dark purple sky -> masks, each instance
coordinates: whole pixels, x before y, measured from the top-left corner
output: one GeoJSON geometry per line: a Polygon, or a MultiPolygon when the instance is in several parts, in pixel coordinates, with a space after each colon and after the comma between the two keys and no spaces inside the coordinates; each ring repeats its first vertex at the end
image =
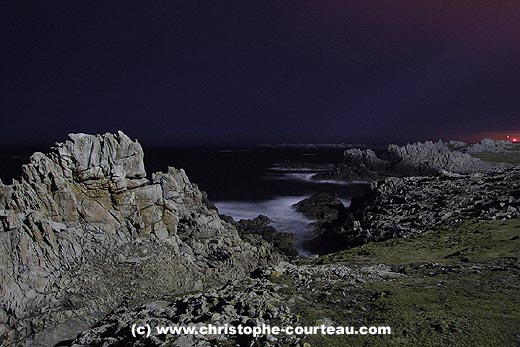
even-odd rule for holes
{"type": "Polygon", "coordinates": [[[425,139],[464,138],[475,132],[507,132],[520,130],[520,1],[421,1],[417,0],[309,1],[111,1],[38,1],[0,0],[1,49],[0,54],[0,146],[23,144],[46,144],[65,139],[68,132],[98,133],[120,129],[149,145],[248,144],[271,142],[402,142],[425,139]]]}

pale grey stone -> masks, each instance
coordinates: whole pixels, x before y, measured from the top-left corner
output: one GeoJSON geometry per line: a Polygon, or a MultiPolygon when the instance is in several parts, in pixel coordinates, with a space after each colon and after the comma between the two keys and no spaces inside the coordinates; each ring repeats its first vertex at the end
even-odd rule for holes
{"type": "Polygon", "coordinates": [[[191,183],[183,170],[169,168],[167,173],[154,173],[152,184],[148,181],[143,161],[144,153],[139,143],[120,133],[102,135],[70,134],[70,140],[58,144],[47,154],[35,153],[23,168],[23,180],[0,186],[0,346],[51,346],[62,340],[73,338],[77,333],[94,324],[124,301],[129,303],[150,300],[162,295],[211,287],[248,274],[259,265],[284,259],[266,242],[253,246],[241,239],[234,227],[221,221],[216,211],[208,209],[197,186],[191,183]]]}

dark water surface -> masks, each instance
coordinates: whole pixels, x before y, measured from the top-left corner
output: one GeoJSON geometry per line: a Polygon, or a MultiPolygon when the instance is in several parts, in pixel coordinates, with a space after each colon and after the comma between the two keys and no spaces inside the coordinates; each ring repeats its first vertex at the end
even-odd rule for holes
{"type": "MultiPolygon", "coordinates": [[[[309,178],[315,173],[326,169],[342,160],[342,149],[301,149],[258,148],[242,149],[195,148],[145,148],[145,162],[148,176],[157,171],[166,171],[168,167],[183,168],[192,182],[196,182],[200,189],[206,191],[210,200],[214,202],[221,213],[229,215],[236,219],[251,218],[264,214],[271,218],[275,227],[280,230],[293,233],[301,253],[308,254],[303,244],[312,236],[307,224],[312,222],[294,210],[293,204],[317,192],[335,192],[347,205],[352,196],[364,195],[366,184],[325,181],[316,181],[309,178]],[[287,162],[300,163],[297,169],[290,168],[287,162]]],[[[29,161],[29,156],[42,148],[32,149],[8,149],[0,150],[0,177],[5,184],[10,184],[13,178],[19,178],[22,172],[21,166],[29,161]]]]}
{"type": "Polygon", "coordinates": [[[163,149],[149,151],[146,159],[147,167],[157,170],[165,170],[164,163],[169,163],[178,168],[184,168],[191,180],[208,193],[209,199],[215,203],[220,213],[232,216],[236,220],[253,218],[261,214],[269,217],[277,230],[294,233],[296,246],[302,255],[311,255],[305,245],[312,236],[312,231],[309,227],[309,223],[313,222],[296,211],[292,205],[315,193],[322,192],[336,193],[347,206],[351,197],[364,195],[366,184],[354,183],[319,181],[312,180],[311,176],[322,166],[322,170],[330,169],[330,165],[341,162],[343,150],[339,149],[270,149],[255,148],[236,150],[196,149],[172,150],[163,149]],[[291,169],[286,162],[300,162],[298,169],[291,169]],[[309,164],[307,168],[302,162],[309,164]]]}
{"type": "Polygon", "coordinates": [[[149,174],[153,171],[165,171],[168,165],[178,168],[184,168],[191,181],[197,183],[201,189],[208,193],[210,200],[216,201],[229,200],[252,201],[267,200],[279,196],[291,196],[308,195],[321,191],[329,191],[338,193],[342,197],[347,198],[353,195],[362,194],[364,190],[361,185],[349,185],[311,181],[310,176],[319,170],[301,169],[290,170],[280,166],[286,161],[297,162],[305,161],[314,166],[325,166],[342,161],[342,150],[336,149],[325,150],[321,149],[313,150],[304,150],[270,149],[254,148],[252,149],[154,149],[146,151],[145,161],[149,174]]]}

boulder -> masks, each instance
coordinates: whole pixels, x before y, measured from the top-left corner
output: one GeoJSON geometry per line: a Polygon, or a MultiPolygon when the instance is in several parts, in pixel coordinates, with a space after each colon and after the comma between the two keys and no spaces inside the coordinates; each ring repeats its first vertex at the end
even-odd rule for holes
{"type": "MultiPolygon", "coordinates": [[[[290,256],[294,256],[298,255],[298,251],[294,246],[293,234],[278,231],[271,225],[271,221],[267,216],[262,215],[250,220],[240,220],[235,224],[240,235],[244,238],[258,236],[271,244],[283,254],[290,256]]],[[[249,240],[250,243],[254,244],[255,240],[249,240]]]]}
{"type": "Polygon", "coordinates": [[[338,198],[336,194],[324,193],[315,194],[295,204],[296,209],[307,217],[316,220],[312,225],[314,237],[308,244],[309,249],[319,254],[324,254],[336,252],[348,248],[353,247],[366,242],[365,238],[359,234],[355,224],[354,215],[348,211],[348,210],[338,198]]]}

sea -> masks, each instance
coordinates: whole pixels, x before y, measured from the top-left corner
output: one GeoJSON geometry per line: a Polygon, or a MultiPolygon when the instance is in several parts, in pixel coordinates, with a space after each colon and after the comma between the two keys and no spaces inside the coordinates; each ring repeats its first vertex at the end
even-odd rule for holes
{"type": "MultiPolygon", "coordinates": [[[[314,221],[308,219],[296,210],[293,205],[315,193],[326,192],[336,193],[343,203],[348,206],[351,198],[365,194],[367,187],[366,182],[351,182],[328,180],[315,180],[311,177],[318,172],[329,170],[342,161],[343,148],[253,147],[251,148],[145,148],[145,165],[149,177],[153,172],[166,171],[169,166],[185,170],[189,178],[208,194],[208,199],[217,206],[219,213],[231,216],[236,220],[254,218],[260,215],[268,216],[277,230],[294,234],[295,244],[301,255],[311,255],[310,251],[305,248],[306,241],[313,237],[312,230],[308,225],[314,221]]],[[[13,178],[18,180],[22,173],[22,165],[28,162],[31,154],[39,149],[29,148],[0,150],[0,177],[4,184],[10,184],[13,178]]]]}

